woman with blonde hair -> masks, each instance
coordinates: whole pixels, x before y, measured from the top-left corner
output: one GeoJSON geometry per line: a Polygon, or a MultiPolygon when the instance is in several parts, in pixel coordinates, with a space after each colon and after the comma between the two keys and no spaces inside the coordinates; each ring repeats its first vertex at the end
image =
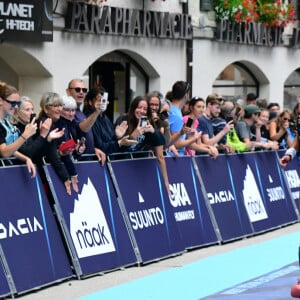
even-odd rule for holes
{"type": "Polygon", "coordinates": [[[272,119],[269,125],[269,129],[270,139],[278,142],[280,148],[290,148],[294,139],[294,136],[292,132],[289,127],[291,122],[292,118],[290,110],[286,109],[279,114],[276,118],[272,119]]]}
{"type": "Polygon", "coordinates": [[[28,170],[32,175],[33,178],[36,174],[36,169],[30,158],[23,154],[18,151],[21,146],[26,143],[28,139],[35,134],[37,129],[37,125],[32,121],[31,123],[27,124],[22,134],[20,134],[17,128],[11,123],[11,119],[13,116],[16,110],[21,104],[19,93],[16,88],[4,82],[0,82],[0,157],[7,158],[13,156],[25,162],[27,166],[28,170]]]}

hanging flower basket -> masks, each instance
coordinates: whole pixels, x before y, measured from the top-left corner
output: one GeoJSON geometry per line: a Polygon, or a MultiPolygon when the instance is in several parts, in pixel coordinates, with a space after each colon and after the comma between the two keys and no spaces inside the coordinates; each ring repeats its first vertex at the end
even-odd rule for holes
{"type": "Polygon", "coordinates": [[[216,0],[214,8],[216,15],[216,20],[218,21],[222,19],[225,20],[233,21],[240,24],[242,23],[257,22],[265,24],[267,26],[285,27],[287,25],[294,22],[295,9],[292,3],[285,1],[278,0],[274,1],[268,0],[216,0]]]}

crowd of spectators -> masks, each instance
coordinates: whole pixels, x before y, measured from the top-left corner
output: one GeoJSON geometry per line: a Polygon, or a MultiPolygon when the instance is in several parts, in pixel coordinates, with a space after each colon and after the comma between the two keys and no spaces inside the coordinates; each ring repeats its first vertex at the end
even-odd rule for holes
{"type": "Polygon", "coordinates": [[[12,157],[25,162],[30,173],[35,176],[37,167],[42,172],[44,162],[50,163],[65,187],[67,193],[78,192],[78,177],[74,160],[98,159],[103,166],[108,158],[124,157],[125,153],[142,153],[146,155],[154,155],[157,159],[167,190],[169,190],[168,174],[165,159],[166,155],[175,157],[182,156],[208,155],[215,160],[220,153],[228,154],[247,151],[268,150],[295,148],[295,137],[297,133],[298,116],[300,112],[300,104],[296,105],[292,112],[286,109],[280,110],[279,104],[260,99],[253,93],[246,95],[244,105],[239,101],[228,99],[217,93],[209,94],[206,99],[196,96],[192,97],[190,83],[183,81],[176,81],[165,96],[157,91],[135,97],[131,102],[128,111],[114,122],[105,114],[109,103],[104,87],[96,87],[88,90],[83,80],[74,78],[69,83],[63,96],[53,92],[44,93],[40,101],[40,110],[37,115],[32,101],[27,97],[20,95],[16,88],[4,82],[0,82],[0,156],[7,165],[15,163],[12,157]]]}

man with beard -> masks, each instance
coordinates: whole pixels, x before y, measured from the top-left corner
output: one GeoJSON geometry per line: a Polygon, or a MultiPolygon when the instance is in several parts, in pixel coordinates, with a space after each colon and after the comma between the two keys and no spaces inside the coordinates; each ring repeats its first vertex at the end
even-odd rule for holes
{"type": "Polygon", "coordinates": [[[233,121],[229,121],[215,136],[213,126],[212,119],[219,117],[220,111],[220,107],[223,103],[224,99],[218,94],[215,93],[210,95],[206,99],[206,106],[205,110],[203,114],[199,120],[199,125],[197,129],[198,132],[202,132],[202,142],[208,145],[215,146],[217,147],[219,152],[231,153],[235,150],[226,143],[221,143],[222,138],[234,127],[233,121]]]}

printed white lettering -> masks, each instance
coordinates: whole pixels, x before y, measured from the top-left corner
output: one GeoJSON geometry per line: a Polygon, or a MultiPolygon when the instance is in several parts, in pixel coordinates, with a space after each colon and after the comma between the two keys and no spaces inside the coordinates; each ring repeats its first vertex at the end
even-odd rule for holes
{"type": "Polygon", "coordinates": [[[4,239],[14,237],[12,236],[17,236],[31,233],[39,231],[39,230],[42,231],[43,229],[42,225],[39,222],[36,217],[33,217],[32,221],[29,217],[25,218],[18,219],[14,222],[8,222],[8,224],[0,223],[0,239],[4,239]]]}
{"type": "Polygon", "coordinates": [[[34,6],[33,5],[25,4],[11,3],[7,3],[6,7],[4,7],[4,2],[0,2],[0,15],[7,16],[19,17],[26,18],[31,18],[32,16],[32,10],[34,6]]]}
{"type": "Polygon", "coordinates": [[[278,186],[279,187],[272,188],[265,190],[267,191],[270,202],[281,200],[285,199],[284,191],[283,191],[282,187],[278,186]]]}
{"type": "Polygon", "coordinates": [[[15,30],[30,31],[34,31],[34,22],[32,21],[14,20],[12,19],[7,19],[6,22],[6,29],[9,30],[15,30]]]}
{"type": "Polygon", "coordinates": [[[129,212],[129,218],[132,224],[132,228],[135,230],[146,228],[154,226],[157,226],[161,224],[164,224],[164,217],[162,212],[160,208],[158,207],[154,207],[156,208],[145,209],[141,211],[129,212]]]}
{"type": "Polygon", "coordinates": [[[300,179],[296,170],[287,170],[289,171],[285,171],[286,176],[287,178],[288,184],[290,188],[299,188],[300,186],[300,179]]]}
{"type": "Polygon", "coordinates": [[[82,221],[82,230],[80,230],[80,229],[76,231],[76,235],[80,246],[82,248],[94,247],[109,244],[109,240],[106,236],[104,232],[104,227],[97,223],[97,227],[93,227],[89,229],[85,227],[89,226],[88,225],[86,221],[82,221]]]}
{"type": "Polygon", "coordinates": [[[170,189],[171,195],[169,196],[170,202],[173,207],[179,207],[189,205],[191,205],[191,201],[186,190],[184,183],[176,183],[178,184],[174,184],[170,185],[170,189]]]}
{"type": "Polygon", "coordinates": [[[190,219],[195,219],[194,210],[186,210],[188,211],[175,212],[174,215],[175,219],[177,222],[181,221],[192,220],[190,219]]]}
{"type": "Polygon", "coordinates": [[[210,204],[214,204],[218,203],[234,201],[234,198],[230,190],[226,191],[221,191],[213,193],[207,193],[207,196],[210,202],[210,204]]]}

